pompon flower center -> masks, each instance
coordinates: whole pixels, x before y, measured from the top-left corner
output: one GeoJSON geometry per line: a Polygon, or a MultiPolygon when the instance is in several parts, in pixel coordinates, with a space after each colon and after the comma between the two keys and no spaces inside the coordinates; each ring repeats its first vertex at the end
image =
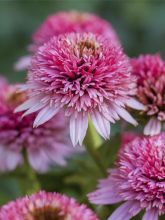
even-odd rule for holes
{"type": "Polygon", "coordinates": [[[7,92],[5,99],[6,102],[9,106],[10,107],[14,108],[26,99],[26,96],[24,92],[17,92],[17,90],[15,86],[11,86],[7,92]]]}
{"type": "Polygon", "coordinates": [[[41,208],[35,208],[32,212],[28,213],[25,217],[25,220],[67,220],[67,219],[66,215],[63,214],[60,209],[55,208],[50,206],[45,206],[41,208]]]}
{"type": "Polygon", "coordinates": [[[165,120],[165,76],[163,73],[162,75],[157,78],[159,79],[156,79],[153,77],[152,76],[147,79],[143,81],[143,84],[139,86],[138,90],[137,95],[140,101],[147,107],[146,109],[147,115],[154,115],[158,116],[158,119],[161,120],[165,120]]]}
{"type": "Polygon", "coordinates": [[[97,44],[93,39],[93,41],[91,40],[85,40],[83,41],[84,40],[80,41],[77,45],[76,50],[80,51],[79,52],[79,56],[82,57],[83,57],[83,55],[87,53],[87,52],[91,54],[89,55],[91,55],[95,56],[98,45],[97,44]]]}

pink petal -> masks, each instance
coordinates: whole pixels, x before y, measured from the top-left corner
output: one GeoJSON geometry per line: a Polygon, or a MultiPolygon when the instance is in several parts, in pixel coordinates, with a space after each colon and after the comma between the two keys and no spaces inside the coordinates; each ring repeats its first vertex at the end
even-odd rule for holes
{"type": "Polygon", "coordinates": [[[116,105],[115,108],[117,112],[120,116],[122,118],[126,121],[134,125],[135,126],[139,125],[138,124],[134,118],[123,108],[116,105]]]}
{"type": "Polygon", "coordinates": [[[37,102],[39,103],[37,103],[33,106],[30,108],[28,108],[30,109],[26,111],[23,115],[23,117],[27,115],[37,111],[41,109],[45,106],[45,103],[37,102]]]}
{"type": "Polygon", "coordinates": [[[122,199],[119,195],[112,186],[112,190],[110,187],[109,185],[109,187],[105,187],[101,189],[97,190],[94,192],[89,194],[88,197],[91,203],[95,204],[102,205],[114,204],[122,201],[122,199]]]}
{"type": "Polygon", "coordinates": [[[0,146],[0,171],[5,172],[3,171],[7,171],[14,170],[17,166],[18,165],[22,163],[22,156],[20,152],[15,150],[7,149],[7,147],[0,146]]]}
{"type": "Polygon", "coordinates": [[[22,104],[17,107],[14,112],[16,113],[19,112],[24,111],[34,106],[38,101],[36,98],[32,98],[30,99],[29,99],[22,104]]]}
{"type": "Polygon", "coordinates": [[[87,114],[83,116],[84,115],[80,114],[76,117],[78,118],[72,117],[71,116],[70,123],[70,135],[73,145],[74,146],[75,146],[79,143],[81,146],[86,133],[88,125],[88,116],[87,114]]]}
{"type": "Polygon", "coordinates": [[[49,107],[46,107],[39,112],[34,122],[33,127],[37,127],[42,124],[43,124],[48,121],[52,118],[58,113],[59,109],[59,108],[54,107],[56,106],[51,107],[47,106],[49,107]]]}
{"type": "Polygon", "coordinates": [[[20,71],[25,70],[27,69],[31,62],[31,56],[29,55],[21,57],[16,63],[15,62],[14,68],[16,71],[20,71]]]}
{"type": "Polygon", "coordinates": [[[44,150],[41,148],[42,149],[28,151],[28,159],[30,164],[33,168],[33,169],[37,170],[37,171],[42,173],[47,171],[49,167],[49,163],[46,161],[48,160],[47,155],[46,155],[44,150]]]}
{"type": "Polygon", "coordinates": [[[153,209],[146,211],[142,219],[143,220],[158,220],[159,219],[158,210],[154,209],[153,209]]]}
{"type": "Polygon", "coordinates": [[[95,111],[91,114],[91,118],[94,125],[99,134],[103,137],[105,138],[103,139],[108,139],[110,135],[110,122],[103,117],[100,113],[99,111],[95,111]]]}
{"type": "Polygon", "coordinates": [[[130,220],[131,216],[132,217],[130,213],[129,212],[130,207],[131,209],[132,203],[133,202],[128,201],[130,202],[126,202],[117,208],[108,219],[109,220],[130,220]]]}
{"type": "Polygon", "coordinates": [[[151,118],[147,124],[146,125],[144,129],[144,134],[147,135],[151,135],[151,136],[159,134],[161,131],[161,122],[157,119],[155,118],[151,118]]]}
{"type": "Polygon", "coordinates": [[[127,101],[127,106],[128,106],[134,109],[139,110],[145,110],[145,106],[144,105],[133,98],[129,98],[127,101]]]}

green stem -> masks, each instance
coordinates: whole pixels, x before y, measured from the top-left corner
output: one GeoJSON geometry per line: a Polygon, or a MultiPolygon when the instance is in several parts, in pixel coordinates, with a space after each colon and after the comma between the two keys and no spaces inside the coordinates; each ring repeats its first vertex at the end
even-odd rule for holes
{"type": "Polygon", "coordinates": [[[102,160],[97,150],[98,147],[101,146],[102,142],[102,140],[95,129],[90,119],[89,120],[89,121],[87,133],[86,137],[84,142],[87,150],[89,154],[95,163],[102,174],[104,176],[106,176],[107,173],[102,160]]]}
{"type": "Polygon", "coordinates": [[[23,193],[24,194],[31,194],[40,190],[41,188],[36,172],[33,170],[28,161],[27,155],[25,153],[24,155],[24,164],[22,168],[23,177],[20,177],[20,186],[23,193]]]}

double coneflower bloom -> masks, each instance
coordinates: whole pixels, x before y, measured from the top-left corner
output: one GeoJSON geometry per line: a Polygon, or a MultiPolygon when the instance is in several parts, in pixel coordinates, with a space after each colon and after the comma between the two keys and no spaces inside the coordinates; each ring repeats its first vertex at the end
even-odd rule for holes
{"type": "Polygon", "coordinates": [[[18,92],[17,89],[18,85],[12,85],[7,83],[4,79],[0,79],[0,92],[1,90],[0,99],[0,171],[7,171],[15,169],[19,165],[23,163],[23,151],[27,152],[27,156],[30,164],[35,170],[42,172],[47,171],[50,165],[57,164],[61,165],[65,165],[66,161],[65,159],[73,154],[73,152],[69,138],[69,131],[66,125],[67,122],[64,117],[64,113],[60,112],[51,120],[38,128],[34,129],[33,126],[33,122],[36,114],[32,114],[22,119],[22,114],[18,113],[13,113],[16,106],[26,99],[26,92],[18,92]]]}
{"type": "Polygon", "coordinates": [[[134,137],[129,135],[129,136],[122,145],[116,164],[116,168],[110,170],[107,178],[100,181],[98,185],[98,189],[94,192],[89,194],[89,198],[92,203],[101,205],[114,204],[121,202],[122,203],[112,214],[107,220],[130,220],[134,216],[138,214],[142,210],[146,210],[142,220],[158,220],[159,216],[165,214],[165,165],[165,133],[160,133],[162,134],[152,137],[136,136],[134,137]]]}
{"type": "MultiPolygon", "coordinates": [[[[74,146],[82,144],[86,134],[90,119],[99,134],[105,139],[109,139],[111,125],[121,118],[136,126],[137,122],[128,111],[135,109],[140,117],[147,122],[144,129],[145,136],[129,133],[124,136],[114,170],[110,169],[107,178],[99,182],[97,191],[89,194],[89,199],[92,203],[102,205],[123,202],[107,220],[128,220],[144,209],[143,220],[158,220],[159,216],[165,214],[165,135],[162,131],[165,119],[165,63],[159,55],[142,55],[136,58],[130,59],[125,55],[118,38],[110,24],[96,16],[87,13],[69,12],[63,12],[48,17],[34,34],[29,48],[31,55],[22,59],[17,65],[18,70],[28,65],[28,79],[21,92],[15,94],[15,86],[9,86],[1,79],[0,84],[1,89],[0,100],[0,151],[1,155],[0,170],[11,170],[18,164],[22,163],[22,147],[26,148],[30,163],[36,170],[46,171],[53,162],[64,164],[65,158],[72,153],[68,136],[68,132],[70,128],[70,137],[74,146]],[[12,112],[17,105],[16,114],[12,112]],[[25,117],[22,121],[22,112],[25,117]]],[[[75,200],[56,194],[42,192],[35,195],[11,203],[1,208],[0,219],[37,220],[43,219],[94,220],[98,218],[83,206],[76,205],[75,200]]]]}
{"type": "Polygon", "coordinates": [[[120,46],[105,37],[88,33],[78,34],[80,33],[70,33],[72,34],[61,35],[57,37],[53,37],[50,41],[39,48],[32,60],[28,75],[28,80],[25,87],[28,94],[28,100],[18,107],[16,111],[25,111],[26,115],[37,111],[39,112],[34,122],[34,128],[52,119],[62,108],[65,112],[65,116],[70,118],[70,134],[73,145],[82,144],[84,138],[88,127],[88,118],[90,117],[95,127],[102,137],[106,139],[110,137],[110,124],[122,118],[136,126],[137,123],[131,116],[126,109],[127,106],[139,110],[143,110],[144,106],[138,102],[133,97],[136,92],[135,86],[136,84],[136,78],[131,75],[131,67],[128,58],[123,52],[120,46]]]}
{"type": "Polygon", "coordinates": [[[18,199],[15,201],[9,203],[1,207],[0,214],[0,220],[99,220],[95,214],[89,209],[84,205],[81,205],[76,202],[75,199],[67,197],[67,196],[59,194],[60,193],[49,193],[42,191],[41,192],[34,194],[33,195],[18,199]]]}

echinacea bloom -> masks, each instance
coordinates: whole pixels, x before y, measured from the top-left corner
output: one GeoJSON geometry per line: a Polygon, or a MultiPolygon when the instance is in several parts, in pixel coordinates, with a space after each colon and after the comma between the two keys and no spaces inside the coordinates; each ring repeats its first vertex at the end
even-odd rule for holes
{"type": "Polygon", "coordinates": [[[42,191],[41,192],[22,198],[17,199],[16,201],[9,202],[9,203],[1,207],[0,212],[0,220],[99,220],[95,214],[88,208],[84,205],[83,204],[81,205],[76,202],[74,198],[70,198],[64,195],[62,195],[58,193],[49,193],[42,191]]]}
{"type": "Polygon", "coordinates": [[[39,111],[34,123],[34,128],[51,119],[62,108],[64,108],[66,116],[70,118],[70,134],[73,145],[81,144],[85,136],[88,125],[88,116],[90,116],[95,127],[102,137],[108,140],[110,133],[110,123],[113,123],[121,117],[134,125],[138,124],[124,108],[127,106],[137,109],[143,109],[143,106],[138,102],[130,97],[135,94],[135,78],[131,76],[129,60],[124,54],[121,48],[114,43],[101,36],[90,34],[79,34],[73,33],[66,35],[62,35],[52,38],[48,43],[41,47],[33,58],[31,67],[29,68],[28,81],[24,89],[28,90],[29,99],[15,110],[18,111],[23,111],[27,110],[26,115],[32,112],[39,111]]]}
{"type": "Polygon", "coordinates": [[[38,47],[43,45],[44,43],[49,41],[53,36],[57,36],[62,34],[66,34],[74,32],[79,33],[90,33],[102,35],[107,37],[114,41],[118,42],[119,44],[119,40],[115,31],[109,22],[93,14],[83,12],[73,11],[68,11],[66,12],[61,12],[48,16],[43,23],[36,31],[33,35],[32,38],[33,43],[30,45],[30,49],[34,52],[38,47]]]}
{"type": "Polygon", "coordinates": [[[50,165],[54,164],[65,165],[66,161],[65,159],[73,154],[73,152],[69,138],[69,130],[66,125],[66,119],[63,113],[59,112],[56,117],[51,120],[47,123],[33,130],[33,122],[35,115],[33,114],[27,117],[22,119],[22,115],[19,113],[14,113],[15,107],[25,100],[26,94],[25,92],[21,92],[17,93],[16,91],[17,85],[9,85],[2,83],[1,84],[2,80],[0,80],[0,89],[1,93],[0,98],[0,171],[2,172],[11,170],[16,169],[17,165],[23,164],[22,151],[27,151],[27,155],[30,165],[36,170],[42,172],[47,171],[50,165]]]}
{"type": "MultiPolygon", "coordinates": [[[[99,17],[93,14],[81,12],[73,11],[69,11],[65,12],[66,11],[62,12],[56,13],[55,14],[48,16],[38,29],[35,31],[32,37],[32,42],[30,46],[28,48],[30,52],[35,53],[39,46],[40,46],[49,41],[53,36],[57,36],[61,34],[65,34],[74,32],[77,33],[92,33],[102,35],[108,38],[109,38],[118,44],[120,44],[120,42],[116,33],[110,23],[99,17]]],[[[31,56],[29,55],[23,57],[16,63],[15,68],[17,70],[23,70],[27,68],[30,64],[31,56]]]]}
{"type": "Polygon", "coordinates": [[[133,69],[133,73],[137,78],[137,89],[136,98],[145,106],[145,110],[141,111],[142,115],[148,119],[148,123],[146,125],[144,129],[144,134],[147,135],[155,135],[160,133],[162,128],[162,125],[165,121],[165,63],[161,58],[159,55],[141,55],[137,58],[133,58],[131,62],[132,64],[133,69]]]}
{"type": "Polygon", "coordinates": [[[116,164],[116,168],[109,170],[109,174],[107,178],[100,181],[98,185],[98,189],[94,192],[89,194],[89,198],[92,203],[101,205],[112,204],[123,202],[114,212],[107,220],[130,220],[134,216],[138,214],[141,210],[145,210],[142,220],[158,220],[160,216],[165,214],[165,146],[165,132],[158,135],[151,137],[152,136],[137,137],[125,144],[119,154],[118,160],[116,164]]]}

